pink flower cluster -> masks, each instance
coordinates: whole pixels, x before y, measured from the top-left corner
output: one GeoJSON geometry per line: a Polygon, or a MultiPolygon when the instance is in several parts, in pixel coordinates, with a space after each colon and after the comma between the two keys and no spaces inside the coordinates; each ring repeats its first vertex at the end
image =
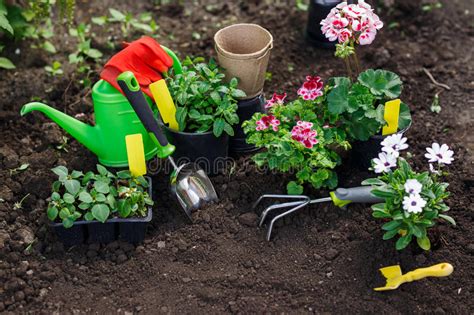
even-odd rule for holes
{"type": "Polygon", "coordinates": [[[370,5],[363,0],[359,0],[357,4],[348,4],[344,1],[331,10],[327,17],[320,22],[322,31],[329,40],[332,41],[338,40],[339,43],[344,43],[352,39],[353,40],[361,45],[368,45],[372,43],[375,38],[377,31],[383,27],[383,24],[374,12],[370,5]]]}
{"type": "Polygon", "coordinates": [[[267,115],[269,116],[264,116],[259,120],[256,123],[256,130],[259,131],[264,130],[270,127],[271,126],[273,130],[274,131],[278,131],[278,126],[280,125],[280,121],[277,119],[272,115],[267,115]]]}
{"type": "Polygon", "coordinates": [[[267,109],[272,107],[276,104],[278,105],[282,105],[287,95],[286,93],[280,95],[275,93],[274,93],[271,99],[266,101],[265,108],[267,109]]]}
{"type": "Polygon", "coordinates": [[[310,129],[313,127],[313,123],[304,121],[298,121],[296,126],[294,126],[291,132],[292,136],[292,139],[298,141],[303,144],[306,148],[312,148],[316,143],[317,145],[318,141],[316,138],[317,134],[317,131],[310,129]]]}
{"type": "Polygon", "coordinates": [[[318,97],[323,95],[322,89],[323,87],[323,83],[320,77],[318,76],[307,76],[306,78],[306,82],[304,82],[302,86],[298,89],[297,94],[303,97],[304,100],[313,100],[317,98],[318,97]]]}

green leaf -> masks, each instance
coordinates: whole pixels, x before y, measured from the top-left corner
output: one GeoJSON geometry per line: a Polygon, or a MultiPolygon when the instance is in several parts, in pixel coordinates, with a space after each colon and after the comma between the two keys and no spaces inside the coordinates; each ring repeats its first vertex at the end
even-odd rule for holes
{"type": "Polygon", "coordinates": [[[60,181],[55,181],[52,185],[52,191],[54,192],[58,192],[62,184],[60,181]]]}
{"type": "Polygon", "coordinates": [[[216,136],[214,137],[219,137],[223,134],[222,133],[224,130],[226,122],[225,121],[223,118],[218,118],[214,121],[213,128],[213,134],[216,136]]]}
{"type": "Polygon", "coordinates": [[[85,210],[89,209],[91,205],[89,203],[85,203],[83,202],[78,205],[79,209],[84,210],[85,210]]]}
{"type": "Polygon", "coordinates": [[[386,204],[384,203],[378,203],[376,204],[375,204],[371,206],[372,210],[377,211],[385,212],[385,208],[386,204]]]}
{"type": "Polygon", "coordinates": [[[375,218],[390,218],[392,217],[391,214],[381,211],[373,211],[372,216],[375,218]]]}
{"type": "Polygon", "coordinates": [[[85,203],[90,203],[94,200],[93,199],[89,193],[84,191],[79,194],[79,200],[85,203]]]}
{"type": "Polygon", "coordinates": [[[66,179],[67,175],[68,175],[68,171],[66,167],[62,166],[58,166],[52,169],[52,170],[55,174],[59,176],[59,180],[63,180],[66,179]]]}
{"type": "Polygon", "coordinates": [[[247,96],[245,92],[239,89],[236,89],[232,90],[232,94],[231,92],[232,97],[239,99],[239,98],[243,98],[247,96]]]}
{"type": "Polygon", "coordinates": [[[400,111],[399,115],[398,128],[399,130],[403,130],[407,128],[412,122],[411,114],[408,105],[402,102],[400,105],[400,111]]]}
{"type": "Polygon", "coordinates": [[[99,50],[91,48],[92,49],[87,50],[85,53],[87,56],[93,59],[97,59],[103,56],[102,52],[99,51],[99,50]]]}
{"type": "Polygon", "coordinates": [[[55,54],[57,51],[54,45],[49,41],[45,41],[42,46],[43,49],[48,52],[52,54],[55,54]]]}
{"type": "Polygon", "coordinates": [[[106,196],[104,194],[100,193],[98,193],[96,197],[96,201],[99,202],[105,202],[106,200],[106,196]]]}
{"type": "Polygon", "coordinates": [[[72,195],[75,196],[79,191],[81,187],[81,185],[79,181],[74,179],[69,179],[71,180],[66,180],[65,185],[66,190],[72,195]]]}
{"type": "Polygon", "coordinates": [[[67,229],[72,227],[74,223],[74,217],[70,216],[65,218],[64,218],[62,222],[63,226],[67,229]]]}
{"type": "Polygon", "coordinates": [[[189,109],[189,117],[192,119],[200,119],[198,118],[202,115],[195,109],[191,109],[190,111],[189,109]]]}
{"type": "Polygon", "coordinates": [[[106,24],[107,21],[107,17],[105,16],[102,16],[98,17],[92,17],[91,21],[95,24],[102,26],[102,25],[106,24]]]}
{"type": "Polygon", "coordinates": [[[349,94],[349,90],[350,80],[340,80],[336,86],[330,91],[327,97],[328,109],[331,114],[339,114],[347,110],[349,106],[348,99],[349,94]]]}
{"type": "Polygon", "coordinates": [[[0,57],[0,68],[7,69],[7,70],[14,69],[16,68],[14,64],[7,58],[4,57],[0,57]]]}
{"type": "Polygon", "coordinates": [[[398,234],[398,230],[396,229],[392,229],[394,230],[390,230],[385,233],[384,232],[383,239],[384,240],[388,240],[392,238],[396,235],[398,234]]]}
{"type": "Polygon", "coordinates": [[[87,212],[84,216],[84,217],[86,221],[90,221],[94,220],[94,216],[91,212],[87,212]]]}
{"type": "Polygon", "coordinates": [[[75,199],[73,195],[69,193],[65,193],[63,197],[63,199],[65,202],[69,204],[73,204],[75,201],[75,199]]]}
{"type": "Polygon", "coordinates": [[[123,13],[115,9],[111,8],[109,8],[109,11],[111,15],[115,20],[120,21],[125,21],[126,17],[123,13]]]}
{"type": "Polygon", "coordinates": [[[14,31],[8,20],[6,16],[6,12],[0,11],[0,28],[2,28],[7,31],[12,35],[14,34],[14,31]]]}
{"type": "Polygon", "coordinates": [[[418,238],[422,237],[427,232],[424,232],[424,227],[422,228],[416,225],[409,225],[410,229],[413,235],[418,238]]]}
{"type": "Polygon", "coordinates": [[[417,242],[419,246],[420,247],[425,250],[429,250],[431,246],[429,238],[425,235],[425,236],[417,238],[417,242]]]}
{"type": "Polygon", "coordinates": [[[453,225],[455,226],[456,224],[455,220],[450,216],[448,215],[443,214],[439,214],[439,217],[447,221],[453,225]]]}
{"type": "Polygon", "coordinates": [[[183,130],[187,127],[186,126],[187,108],[178,106],[176,112],[176,119],[178,123],[179,127],[179,131],[185,131],[183,130]]]}
{"type": "Polygon", "coordinates": [[[107,198],[107,203],[111,209],[115,209],[116,207],[116,200],[113,195],[108,194],[106,200],[107,198]]]}
{"type": "Polygon", "coordinates": [[[377,186],[385,185],[385,182],[377,178],[370,178],[365,180],[360,184],[364,185],[377,186]]]}
{"type": "Polygon", "coordinates": [[[234,78],[231,79],[229,83],[230,87],[232,88],[236,88],[238,85],[238,79],[234,77],[234,78]]]}
{"type": "Polygon", "coordinates": [[[128,170],[123,170],[116,173],[116,174],[118,178],[123,179],[130,179],[132,177],[130,171],[128,170]]]}
{"type": "Polygon", "coordinates": [[[384,96],[390,99],[396,98],[401,94],[402,82],[398,75],[390,71],[379,69],[377,70],[369,69],[359,75],[358,80],[360,83],[370,89],[371,93],[377,96],[384,96]]]}
{"type": "Polygon", "coordinates": [[[64,220],[64,219],[70,215],[70,213],[69,209],[65,208],[62,208],[59,213],[59,217],[64,220]]]}
{"type": "Polygon", "coordinates": [[[224,130],[229,136],[234,136],[234,130],[230,124],[226,122],[225,121],[224,130]]]}
{"type": "Polygon", "coordinates": [[[97,192],[106,194],[110,192],[109,186],[108,184],[102,181],[98,181],[94,182],[94,188],[95,188],[97,192]]]}
{"type": "Polygon", "coordinates": [[[60,199],[61,198],[59,193],[57,192],[53,192],[51,196],[51,199],[54,201],[56,201],[60,199]]]}
{"type": "Polygon", "coordinates": [[[98,171],[100,175],[106,176],[108,174],[108,170],[103,166],[99,164],[96,165],[97,171],[98,171]]]}
{"type": "Polygon", "coordinates": [[[212,100],[217,104],[220,104],[221,102],[222,101],[220,96],[218,92],[216,91],[212,91],[210,95],[212,100]]]}
{"type": "Polygon", "coordinates": [[[53,206],[54,207],[49,207],[47,211],[47,215],[50,221],[54,221],[57,217],[59,212],[57,208],[53,206]]]}
{"type": "Polygon", "coordinates": [[[110,213],[109,207],[107,205],[103,204],[95,204],[91,210],[92,214],[96,220],[103,223],[106,221],[110,213]]]}
{"type": "Polygon", "coordinates": [[[372,190],[371,193],[377,197],[384,198],[384,199],[389,198],[395,197],[395,193],[392,189],[385,187],[379,187],[379,188],[372,190]]]}
{"type": "Polygon", "coordinates": [[[412,239],[412,234],[409,233],[399,238],[396,243],[396,248],[397,250],[401,250],[408,246],[412,239]]]}
{"type": "Polygon", "coordinates": [[[290,181],[287,185],[287,193],[290,195],[301,195],[303,192],[303,186],[298,184],[294,181],[290,181]]]}
{"type": "Polygon", "coordinates": [[[76,179],[84,175],[83,174],[81,171],[73,170],[71,174],[71,177],[74,179],[76,179]]]}
{"type": "Polygon", "coordinates": [[[395,229],[399,230],[397,229],[401,226],[402,222],[403,221],[395,220],[397,221],[392,221],[385,223],[382,227],[382,229],[387,231],[395,229]]]}

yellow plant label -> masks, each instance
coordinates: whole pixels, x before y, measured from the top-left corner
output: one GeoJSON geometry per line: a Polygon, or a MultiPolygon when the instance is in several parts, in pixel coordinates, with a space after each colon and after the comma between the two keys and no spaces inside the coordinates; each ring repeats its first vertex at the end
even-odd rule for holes
{"type": "Polygon", "coordinates": [[[179,130],[178,124],[176,120],[176,108],[168,88],[165,80],[162,79],[149,85],[149,87],[164,123],[167,123],[171,129],[175,130],[179,130]]]}
{"type": "Polygon", "coordinates": [[[382,130],[382,135],[388,135],[393,134],[397,132],[398,128],[400,109],[401,100],[399,99],[395,99],[397,100],[392,100],[385,103],[384,118],[387,123],[388,124],[384,126],[382,130]]]}
{"type": "Polygon", "coordinates": [[[130,171],[133,176],[141,176],[146,174],[146,165],[144,149],[142,134],[133,134],[125,136],[129,168],[130,171]]]}

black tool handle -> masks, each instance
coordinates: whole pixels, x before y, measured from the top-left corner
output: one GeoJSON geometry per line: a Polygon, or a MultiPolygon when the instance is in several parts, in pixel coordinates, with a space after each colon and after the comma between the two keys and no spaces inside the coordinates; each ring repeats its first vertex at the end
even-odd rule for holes
{"type": "Polygon", "coordinates": [[[153,133],[157,139],[160,145],[164,147],[168,145],[168,141],[155,119],[152,111],[141,90],[137,80],[134,75],[132,71],[126,71],[121,74],[117,77],[117,81],[122,90],[142,123],[147,131],[153,133]]]}

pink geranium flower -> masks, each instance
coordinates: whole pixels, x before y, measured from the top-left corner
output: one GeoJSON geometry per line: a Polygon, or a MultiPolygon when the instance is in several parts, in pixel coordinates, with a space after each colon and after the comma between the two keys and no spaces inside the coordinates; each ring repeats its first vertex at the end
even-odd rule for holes
{"type": "Polygon", "coordinates": [[[307,148],[312,148],[316,143],[317,145],[318,141],[316,138],[317,134],[317,131],[313,130],[312,131],[313,123],[304,121],[298,121],[296,126],[294,126],[291,132],[292,136],[292,140],[293,139],[301,143],[307,148]]]}
{"type": "Polygon", "coordinates": [[[272,115],[267,115],[269,116],[264,116],[259,120],[256,123],[256,130],[259,131],[267,129],[271,126],[273,130],[274,131],[278,131],[278,126],[280,125],[280,121],[277,119],[272,115]]]}
{"type": "Polygon", "coordinates": [[[359,0],[359,4],[347,4],[347,2],[341,3],[331,10],[327,17],[321,21],[321,30],[330,41],[334,41],[338,40],[339,43],[346,43],[350,41],[353,41],[361,45],[367,45],[372,43],[375,38],[377,31],[383,27],[383,24],[374,12],[370,5],[361,0],[359,0]]]}
{"type": "Polygon", "coordinates": [[[286,93],[280,94],[274,93],[271,99],[266,101],[265,108],[267,108],[267,109],[272,107],[276,104],[278,105],[282,105],[287,95],[286,93]]]}
{"type": "Polygon", "coordinates": [[[308,76],[307,75],[306,80],[297,92],[298,95],[302,96],[304,100],[313,100],[317,98],[318,97],[323,95],[322,89],[323,87],[323,83],[320,77],[318,76],[308,76]]]}

